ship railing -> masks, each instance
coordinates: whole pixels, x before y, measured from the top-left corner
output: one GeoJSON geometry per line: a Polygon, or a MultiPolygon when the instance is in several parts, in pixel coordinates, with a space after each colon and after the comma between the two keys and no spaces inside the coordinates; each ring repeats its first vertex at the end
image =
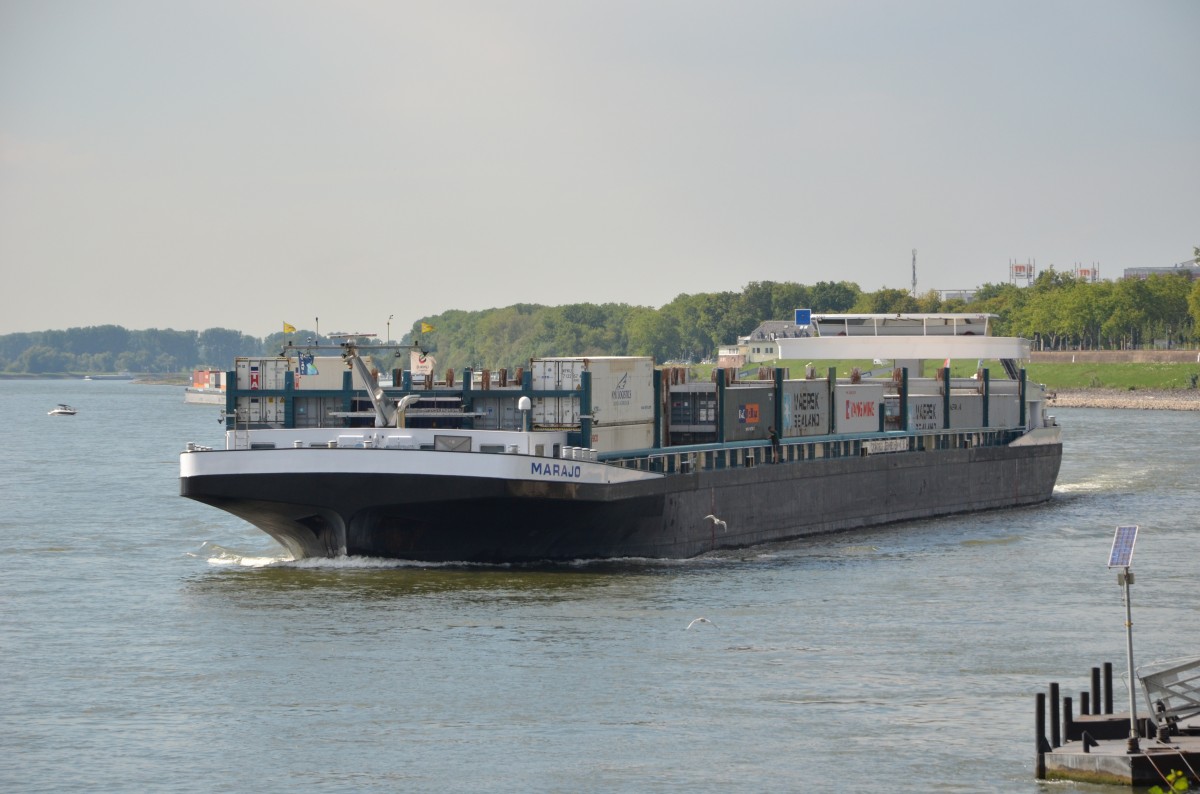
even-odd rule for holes
{"type": "Polygon", "coordinates": [[[1020,435],[1019,431],[1008,429],[981,429],[975,430],[933,431],[914,435],[906,433],[888,433],[849,437],[822,437],[780,440],[777,450],[773,450],[770,442],[751,441],[725,445],[692,445],[627,453],[603,453],[598,456],[600,462],[641,471],[671,475],[779,464],[794,464],[809,461],[896,453],[1006,446],[1020,435]]]}

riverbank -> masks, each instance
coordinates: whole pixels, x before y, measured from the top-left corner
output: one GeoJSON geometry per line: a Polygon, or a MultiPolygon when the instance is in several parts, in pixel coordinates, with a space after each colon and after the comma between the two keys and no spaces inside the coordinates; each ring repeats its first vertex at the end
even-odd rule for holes
{"type": "Polygon", "coordinates": [[[1086,388],[1082,389],[1059,389],[1050,401],[1051,407],[1161,410],[1200,411],[1200,389],[1160,390],[1142,390],[1086,388]]]}

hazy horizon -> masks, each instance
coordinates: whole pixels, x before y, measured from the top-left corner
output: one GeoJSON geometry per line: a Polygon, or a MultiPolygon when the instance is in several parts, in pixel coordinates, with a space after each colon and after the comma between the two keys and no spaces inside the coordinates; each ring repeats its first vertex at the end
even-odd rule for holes
{"type": "Polygon", "coordinates": [[[7,0],[0,4],[0,258],[6,287],[0,334],[110,324],[133,328],[231,328],[259,338],[291,325],[384,334],[389,317],[396,338],[422,316],[522,304],[623,303],[660,307],[681,293],[739,291],[751,281],[853,281],[866,291],[912,287],[912,249],[917,249],[918,291],[962,289],[1009,280],[1009,262],[1036,262],[1037,270],[1097,266],[1105,279],[1132,267],[1163,267],[1189,260],[1200,241],[1200,148],[1197,144],[1200,4],[1186,0],[1147,2],[749,2],[461,3],[112,0],[92,5],[7,0]]]}

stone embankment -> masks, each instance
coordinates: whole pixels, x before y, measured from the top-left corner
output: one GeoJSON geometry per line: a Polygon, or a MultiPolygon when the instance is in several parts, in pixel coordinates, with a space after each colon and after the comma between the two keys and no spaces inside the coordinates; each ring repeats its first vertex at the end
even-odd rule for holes
{"type": "Polygon", "coordinates": [[[1162,390],[1089,389],[1059,389],[1050,401],[1051,406],[1074,408],[1095,408],[1161,410],[1179,410],[1200,411],[1200,389],[1162,390]]]}

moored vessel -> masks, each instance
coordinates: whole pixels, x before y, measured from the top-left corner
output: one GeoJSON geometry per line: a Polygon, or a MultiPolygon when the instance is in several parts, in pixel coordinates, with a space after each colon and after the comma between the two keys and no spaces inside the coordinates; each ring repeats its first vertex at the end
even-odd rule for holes
{"type": "Polygon", "coordinates": [[[181,494],[238,515],[274,537],[295,557],[358,555],[437,561],[503,562],[628,557],[673,558],[919,518],[1031,504],[1050,499],[1061,459],[1061,430],[1046,412],[1044,389],[1028,381],[1016,362],[1028,358],[1028,341],[988,336],[986,319],[971,324],[955,315],[913,315],[870,320],[846,320],[836,335],[778,340],[781,355],[801,359],[891,358],[896,364],[878,378],[806,367],[801,378],[777,367],[750,381],[718,368],[712,380],[690,380],[685,369],[656,369],[648,357],[536,358],[515,373],[466,371],[436,384],[430,373],[394,372],[395,389],[381,387],[357,340],[344,340],[336,357],[311,348],[271,358],[241,359],[227,376],[225,447],[217,450],[190,443],[181,457],[181,494]],[[981,366],[972,378],[950,378],[949,359],[1002,359],[1012,377],[993,380],[981,366]],[[932,378],[919,377],[924,359],[948,361],[932,378]],[[874,355],[846,355],[872,336],[874,355]]]}

